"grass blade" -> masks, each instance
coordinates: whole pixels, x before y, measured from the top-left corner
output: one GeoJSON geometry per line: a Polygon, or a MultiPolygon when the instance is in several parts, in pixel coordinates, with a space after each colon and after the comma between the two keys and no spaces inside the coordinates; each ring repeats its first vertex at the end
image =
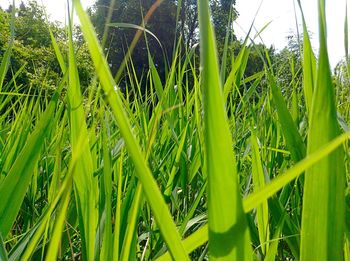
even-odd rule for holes
{"type": "Polygon", "coordinates": [[[227,260],[252,260],[252,253],[250,243],[250,237],[246,219],[243,209],[242,201],[238,185],[235,157],[232,148],[232,141],[226,115],[223,94],[220,77],[213,29],[210,20],[209,4],[208,1],[198,1],[200,31],[201,61],[203,69],[203,74],[204,112],[205,134],[205,151],[207,168],[208,184],[208,204],[209,240],[209,251],[210,257],[214,260],[218,259],[227,260]]]}
{"type": "Polygon", "coordinates": [[[302,62],[303,66],[302,65],[303,71],[303,86],[307,111],[310,114],[312,104],[313,90],[315,85],[316,79],[316,59],[312,49],[310,38],[308,32],[304,15],[301,5],[300,0],[297,1],[299,5],[302,17],[303,25],[303,58],[302,62]]]}
{"type": "MultiPolygon", "coordinates": [[[[243,208],[246,213],[251,211],[269,198],[284,187],[286,185],[293,180],[298,177],[307,170],[333,152],[341,145],[350,138],[350,131],[339,136],[318,150],[311,154],[281,175],[274,179],[269,183],[243,200],[243,208]]],[[[186,249],[192,251],[204,244],[208,239],[208,235],[204,232],[208,231],[208,225],[205,225],[199,229],[188,237],[183,240],[183,244],[186,249]]],[[[167,253],[160,257],[161,258],[170,254],[167,253]]]]}
{"type": "Polygon", "coordinates": [[[5,261],[9,260],[8,259],[8,255],[7,255],[3,240],[1,234],[0,235],[0,260],[5,261]]]}
{"type": "Polygon", "coordinates": [[[44,113],[41,119],[36,126],[35,129],[28,139],[26,144],[16,159],[4,180],[0,183],[0,193],[2,202],[0,205],[0,234],[6,237],[10,230],[20,208],[28,187],[31,181],[32,175],[42,148],[45,139],[49,132],[54,112],[59,96],[57,92],[53,97],[48,107],[44,113]]]}
{"type": "Polygon", "coordinates": [[[96,35],[94,32],[93,27],[87,15],[83,9],[79,0],[74,0],[73,2],[82,25],[82,30],[89,47],[89,50],[102,86],[105,92],[107,100],[111,108],[119,127],[129,153],[134,163],[137,175],[142,184],[145,195],[151,207],[163,237],[174,258],[178,258],[184,260],[188,260],[188,257],[184,248],[182,245],[180,236],[174,223],[157,184],[154,179],[139,145],[133,133],[132,132],[130,124],[123,107],[122,102],[115,90],[115,83],[111,74],[108,66],[98,42],[96,35]]]}
{"type": "MultiPolygon", "coordinates": [[[[345,182],[344,155],[342,147],[338,149],[320,161],[306,172],[304,188],[301,239],[301,260],[342,260],[344,232],[344,217],[345,205],[344,194],[345,182]]],[[[317,73],[317,79],[313,95],[310,119],[310,126],[308,140],[308,154],[315,152],[321,147],[339,135],[340,131],[337,120],[337,113],[335,101],[335,97],[327,50],[325,6],[325,0],[318,0],[319,20],[319,37],[320,41],[319,58],[317,73]]]]}
{"type": "MultiPolygon", "coordinates": [[[[269,240],[269,220],[268,205],[266,200],[257,208],[256,213],[257,219],[257,223],[259,234],[260,246],[261,244],[263,254],[266,255],[268,250],[268,246],[266,242],[269,240]]],[[[259,147],[256,136],[254,132],[252,132],[251,140],[252,144],[252,169],[254,188],[255,191],[259,189],[265,185],[265,177],[261,160],[260,156],[259,147]]]]}
{"type": "Polygon", "coordinates": [[[97,190],[97,181],[93,176],[93,165],[89,142],[82,143],[85,146],[79,146],[80,140],[89,140],[87,126],[85,120],[85,114],[83,106],[83,99],[80,88],[80,84],[76,61],[75,53],[73,44],[72,25],[72,18],[71,18],[68,30],[69,42],[69,53],[68,57],[69,63],[68,73],[69,77],[68,97],[69,105],[68,109],[70,122],[70,131],[72,147],[72,157],[79,155],[73,175],[74,182],[75,186],[74,186],[79,216],[80,231],[82,236],[82,249],[83,259],[92,260],[94,255],[95,233],[96,233],[98,214],[98,210],[96,206],[97,190]]]}
{"type": "Polygon", "coordinates": [[[283,97],[281,91],[278,87],[275,79],[273,75],[268,71],[268,77],[270,81],[271,91],[272,95],[278,115],[279,121],[283,133],[286,140],[287,146],[291,153],[292,159],[297,162],[304,158],[306,154],[306,150],[305,145],[301,137],[290,113],[283,97]]]}

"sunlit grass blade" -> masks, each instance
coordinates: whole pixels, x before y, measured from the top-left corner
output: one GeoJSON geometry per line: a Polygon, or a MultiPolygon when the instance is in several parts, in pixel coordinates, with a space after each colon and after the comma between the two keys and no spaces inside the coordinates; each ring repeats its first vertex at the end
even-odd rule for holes
{"type": "Polygon", "coordinates": [[[215,40],[214,34],[210,19],[209,5],[208,1],[198,1],[200,31],[201,63],[203,68],[202,77],[203,92],[204,96],[205,152],[207,168],[208,184],[208,204],[209,240],[209,255],[214,260],[218,259],[223,260],[252,260],[252,255],[249,232],[245,215],[243,211],[242,200],[239,189],[235,158],[232,146],[232,141],[225,110],[224,97],[220,78],[215,40]]]}
{"type": "Polygon", "coordinates": [[[122,188],[123,178],[122,176],[123,164],[122,164],[124,156],[124,150],[122,150],[121,153],[120,157],[114,166],[115,178],[117,181],[117,198],[115,214],[115,222],[113,240],[113,260],[118,261],[119,259],[119,249],[120,249],[119,245],[121,240],[123,240],[124,239],[120,238],[120,234],[121,228],[120,229],[121,221],[121,206],[122,188]]]}
{"type": "Polygon", "coordinates": [[[123,260],[128,260],[135,259],[135,257],[131,255],[132,251],[132,244],[135,237],[135,232],[138,218],[137,218],[139,214],[140,204],[142,200],[141,196],[142,194],[142,185],[138,184],[136,188],[135,194],[134,197],[130,210],[128,214],[128,225],[126,230],[125,237],[123,241],[123,245],[120,259],[123,260]]]}
{"type": "Polygon", "coordinates": [[[303,11],[301,5],[300,0],[297,1],[299,5],[302,17],[303,27],[303,57],[302,61],[303,75],[303,86],[304,92],[307,111],[309,114],[311,111],[312,102],[313,96],[313,91],[316,81],[316,59],[312,49],[311,43],[303,11]]]}
{"type": "MultiPolygon", "coordinates": [[[[257,191],[251,194],[243,200],[243,208],[246,213],[248,213],[275,194],[290,182],[299,176],[314,165],[319,162],[339,148],[340,144],[341,145],[350,138],[350,131],[337,137],[316,151],[309,155],[304,159],[299,162],[294,166],[281,175],[280,175],[264,186],[257,191]]],[[[208,234],[204,233],[208,230],[208,225],[206,224],[199,229],[188,237],[183,240],[183,244],[186,249],[194,250],[208,241],[208,234]]],[[[168,256],[170,254],[164,254],[161,258],[168,256]]]]}
{"type": "MultiPolygon", "coordinates": [[[[189,253],[190,253],[196,249],[200,246],[204,244],[208,241],[208,233],[209,233],[208,229],[208,225],[204,225],[206,226],[203,226],[194,233],[192,234],[188,237],[183,240],[183,244],[188,254],[189,253]]],[[[160,261],[169,261],[173,260],[169,252],[166,252],[166,253],[157,259],[155,260],[160,261]]]]}
{"type": "Polygon", "coordinates": [[[205,182],[202,187],[198,193],[197,198],[195,199],[191,208],[188,212],[187,216],[184,219],[182,224],[180,228],[180,232],[184,234],[186,232],[185,230],[187,225],[189,221],[193,216],[195,212],[196,208],[197,208],[204,193],[207,188],[207,182],[205,182]]]}
{"type": "Polygon", "coordinates": [[[278,251],[279,240],[281,233],[282,228],[284,224],[284,218],[282,218],[278,224],[276,230],[272,239],[270,243],[270,246],[268,250],[265,258],[264,261],[272,261],[276,260],[276,258],[278,251]]]}
{"type": "Polygon", "coordinates": [[[50,130],[52,120],[58,99],[58,92],[53,97],[48,107],[28,139],[25,145],[13,164],[7,175],[0,185],[1,204],[0,205],[0,234],[5,238],[9,232],[14,221],[21,206],[29,185],[41,151],[42,146],[50,130]]]}
{"type": "Polygon", "coordinates": [[[163,88],[161,80],[159,75],[155,66],[152,58],[150,54],[149,53],[148,57],[150,69],[154,86],[155,90],[159,100],[161,100],[163,96],[163,88]]]}
{"type": "MultiPolygon", "coordinates": [[[[223,50],[222,55],[220,72],[220,76],[222,83],[225,81],[226,75],[228,50],[229,46],[229,41],[232,36],[232,33],[230,29],[228,29],[226,32],[223,50]]],[[[234,13],[232,8],[231,7],[229,17],[228,19],[227,28],[230,28],[232,26],[234,13]]]]}
{"type": "MultiPolygon", "coordinates": [[[[33,254],[40,240],[45,232],[48,223],[52,214],[56,208],[59,201],[63,199],[61,202],[63,202],[63,206],[67,206],[67,202],[72,189],[74,169],[76,168],[76,163],[78,162],[81,151],[72,157],[69,168],[61,185],[54,199],[48,206],[44,213],[40,218],[37,223],[37,228],[33,232],[33,234],[25,247],[20,255],[22,260],[28,260],[33,254]]],[[[66,209],[62,209],[58,216],[60,216],[58,225],[61,225],[63,221],[62,220],[65,215],[61,212],[66,212],[66,209]]],[[[87,142],[87,140],[79,140],[79,145],[84,146],[83,144],[87,142]]],[[[51,256],[46,257],[51,260],[51,256]]]]}
{"type": "Polygon", "coordinates": [[[184,129],[179,142],[178,148],[173,166],[169,175],[169,177],[164,193],[164,197],[165,195],[166,199],[169,199],[173,190],[173,184],[178,166],[180,160],[181,154],[183,150],[185,144],[187,132],[188,125],[184,129]]]}
{"type": "Polygon", "coordinates": [[[277,85],[276,81],[275,76],[273,76],[271,72],[267,72],[269,81],[271,87],[271,91],[273,99],[278,115],[279,122],[281,125],[283,134],[286,140],[286,144],[291,153],[292,159],[297,162],[304,158],[306,154],[306,150],[305,145],[299,133],[291,114],[288,109],[285,101],[282,95],[281,91],[277,85]]]}
{"type": "Polygon", "coordinates": [[[70,186],[69,189],[65,191],[64,195],[63,195],[58,214],[56,220],[56,221],[51,238],[51,239],[46,255],[46,260],[57,260],[58,253],[61,241],[62,233],[65,222],[66,214],[68,210],[68,205],[70,200],[71,188],[70,186]]]}
{"type": "Polygon", "coordinates": [[[105,92],[107,100],[111,108],[119,127],[121,133],[124,139],[126,146],[135,166],[136,174],[142,184],[145,195],[152,209],[154,215],[163,237],[174,258],[179,258],[182,260],[188,260],[188,257],[184,248],[181,242],[180,236],[168,210],[157,184],[154,179],[139,145],[132,131],[129,121],[127,117],[120,98],[115,89],[116,86],[106,61],[103,56],[103,53],[99,45],[91,23],[87,15],[83,9],[79,0],[74,0],[73,2],[82,25],[82,30],[89,47],[89,50],[102,86],[105,92]]]}
{"type": "MultiPolygon", "coordinates": [[[[100,201],[102,212],[102,216],[105,221],[104,222],[103,236],[100,257],[101,260],[112,260],[113,249],[112,226],[112,164],[109,141],[109,125],[106,117],[102,126],[102,134],[103,166],[103,180],[101,181],[102,185],[101,186],[100,201]]],[[[102,114],[101,116],[102,120],[104,118],[102,114]]]]}
{"type": "Polygon", "coordinates": [[[69,43],[69,52],[68,57],[69,63],[68,74],[69,78],[68,95],[69,107],[68,107],[70,123],[70,132],[72,147],[72,156],[80,155],[77,161],[73,176],[75,186],[77,206],[79,215],[79,222],[82,239],[82,252],[84,259],[89,260],[93,259],[94,255],[95,233],[96,233],[98,212],[96,203],[97,193],[97,181],[93,176],[93,165],[89,142],[85,142],[83,147],[79,146],[80,140],[89,140],[88,132],[85,120],[85,114],[83,106],[83,99],[80,88],[80,82],[76,63],[75,52],[73,44],[72,27],[72,22],[70,17],[70,25],[68,29],[69,43]]]}
{"type": "MultiPolygon", "coordinates": [[[[266,200],[256,209],[257,223],[260,243],[262,251],[265,256],[268,250],[268,245],[267,240],[268,242],[270,236],[269,227],[269,218],[268,205],[266,200]]],[[[261,160],[257,138],[253,130],[252,132],[251,140],[252,146],[252,173],[253,177],[254,191],[256,191],[265,185],[265,177],[261,160]]]]}
{"type": "MultiPolygon", "coordinates": [[[[343,260],[344,218],[345,201],[344,196],[345,183],[344,154],[342,148],[339,148],[316,164],[306,172],[304,188],[301,237],[301,260],[343,260]]],[[[308,154],[315,152],[321,147],[339,135],[340,132],[338,124],[334,90],[327,51],[327,42],[325,8],[325,0],[318,0],[319,20],[319,37],[320,43],[318,69],[317,70],[317,79],[313,95],[310,119],[310,126],[308,138],[308,154]]]]}
{"type": "Polygon", "coordinates": [[[232,69],[229,74],[225,82],[223,87],[224,99],[227,99],[229,95],[230,91],[238,89],[240,87],[240,83],[246,67],[251,48],[246,46],[246,44],[249,38],[247,36],[239,53],[235,59],[233,63],[232,69]]]}
{"type": "Polygon", "coordinates": [[[8,257],[4,244],[3,239],[0,233],[0,260],[5,261],[9,260],[8,259],[8,257]]]}

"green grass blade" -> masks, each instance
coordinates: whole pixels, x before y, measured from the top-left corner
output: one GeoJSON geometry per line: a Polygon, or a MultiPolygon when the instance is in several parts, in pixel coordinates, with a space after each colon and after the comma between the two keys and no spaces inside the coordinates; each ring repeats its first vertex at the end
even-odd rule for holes
{"type": "Polygon", "coordinates": [[[151,72],[151,74],[155,90],[159,100],[162,100],[163,94],[163,88],[161,80],[159,75],[155,66],[152,58],[150,54],[148,56],[149,64],[151,72]]]}
{"type": "Polygon", "coordinates": [[[161,49],[163,48],[161,43],[159,39],[158,39],[156,35],[149,30],[144,27],[138,25],[127,23],[110,23],[106,26],[120,28],[130,28],[135,29],[141,31],[145,31],[143,32],[147,33],[153,37],[157,42],[161,48],[161,49]]]}
{"type": "Polygon", "coordinates": [[[9,261],[14,261],[21,260],[21,257],[24,251],[26,250],[29,243],[32,240],[35,233],[38,229],[40,224],[40,222],[37,222],[35,226],[23,236],[11,250],[8,256],[9,257],[9,261]]]}
{"type": "Polygon", "coordinates": [[[176,154],[175,160],[170,173],[169,177],[164,193],[164,195],[166,199],[169,199],[173,190],[173,184],[178,166],[180,161],[181,155],[182,152],[185,144],[188,126],[186,126],[181,136],[176,154]]]}
{"type": "Polygon", "coordinates": [[[71,186],[70,185],[68,190],[67,188],[62,198],[62,201],[60,205],[59,211],[53,231],[48,249],[46,255],[46,259],[44,260],[53,260],[51,261],[57,260],[57,258],[61,240],[63,228],[65,224],[65,222],[66,214],[68,210],[68,206],[70,199],[71,190],[71,186]]]}
{"type": "Polygon", "coordinates": [[[268,71],[268,76],[270,83],[272,96],[278,115],[279,122],[282,128],[281,128],[285,138],[287,146],[291,153],[292,159],[297,162],[304,158],[306,154],[306,150],[305,145],[299,133],[291,114],[288,109],[285,101],[273,75],[268,71]]]}
{"type": "MultiPolygon", "coordinates": [[[[298,177],[312,166],[317,163],[336,150],[341,145],[350,138],[350,131],[337,137],[333,140],[318,150],[311,154],[281,175],[274,179],[269,183],[257,191],[251,194],[243,200],[243,207],[245,212],[247,213],[251,211],[269,198],[293,180],[298,177]]],[[[208,234],[204,233],[208,230],[208,225],[205,225],[199,229],[188,237],[183,240],[183,244],[186,249],[194,250],[208,241],[208,234]]],[[[167,253],[159,258],[170,255],[167,253]]]]}
{"type": "Polygon", "coordinates": [[[138,184],[135,193],[133,201],[128,216],[128,224],[127,228],[123,242],[123,245],[121,253],[121,260],[131,260],[136,258],[131,256],[130,257],[132,246],[133,240],[135,236],[135,230],[137,223],[137,218],[139,214],[142,193],[142,186],[139,182],[138,184]]]}
{"type": "Polygon", "coordinates": [[[206,145],[205,151],[207,168],[208,184],[208,204],[209,240],[209,251],[210,257],[214,260],[252,260],[252,255],[249,232],[245,215],[243,211],[242,201],[238,185],[238,181],[235,158],[232,147],[232,141],[226,115],[223,94],[220,77],[213,29],[210,20],[209,4],[208,1],[198,1],[200,31],[201,61],[203,69],[202,79],[204,99],[205,146],[206,145]]]}
{"type": "MultiPolygon", "coordinates": [[[[258,142],[257,143],[257,138],[254,132],[252,132],[251,140],[252,144],[252,173],[253,177],[254,191],[256,191],[261,188],[265,185],[265,177],[261,160],[258,142]]],[[[260,243],[262,250],[263,254],[266,255],[268,248],[268,244],[266,243],[269,239],[269,222],[268,201],[264,201],[256,210],[257,222],[260,243]]]]}
{"type": "Polygon", "coordinates": [[[112,260],[113,241],[112,234],[112,168],[110,151],[109,142],[109,136],[107,133],[108,127],[107,116],[105,122],[103,126],[103,133],[102,137],[103,143],[102,145],[103,149],[103,156],[104,162],[103,169],[103,179],[102,184],[103,188],[101,194],[103,198],[100,202],[104,202],[104,206],[102,206],[103,210],[105,213],[105,222],[104,227],[103,240],[101,250],[101,255],[100,260],[112,260]]]}
{"type": "MultiPolygon", "coordinates": [[[[206,226],[203,226],[194,233],[189,236],[183,240],[183,244],[187,252],[190,253],[196,249],[200,246],[204,244],[208,241],[208,233],[209,233],[208,229],[208,225],[204,225],[206,226]]],[[[169,252],[168,252],[155,260],[160,261],[169,261],[173,260],[169,252]]]]}
{"type": "Polygon", "coordinates": [[[278,251],[279,239],[284,222],[284,218],[281,218],[280,222],[278,224],[272,240],[272,242],[270,242],[270,246],[267,253],[265,258],[264,261],[272,261],[276,260],[276,258],[278,251]]]}
{"type": "Polygon", "coordinates": [[[123,164],[122,164],[124,156],[124,150],[121,151],[121,155],[120,157],[115,165],[114,170],[116,174],[117,184],[117,200],[116,205],[114,233],[113,242],[113,260],[118,261],[119,259],[119,248],[120,242],[122,239],[120,238],[121,224],[121,206],[122,188],[123,178],[122,176],[123,164]]]}
{"type": "Polygon", "coordinates": [[[58,99],[58,92],[53,97],[51,102],[33,131],[22,150],[14,162],[5,179],[1,182],[0,187],[1,202],[0,207],[0,234],[6,237],[9,232],[14,221],[21,206],[31,180],[33,173],[35,167],[43,145],[45,138],[49,133],[52,120],[58,99]]]}
{"type": "Polygon", "coordinates": [[[88,44],[89,50],[102,86],[105,92],[107,100],[111,108],[119,127],[121,133],[124,139],[126,146],[135,166],[136,174],[142,184],[145,195],[152,209],[154,215],[163,237],[174,258],[178,258],[182,260],[188,260],[188,257],[184,248],[182,245],[180,236],[174,223],[157,184],[154,179],[139,145],[132,131],[121,100],[115,89],[116,86],[100,47],[92,25],[87,15],[83,9],[79,0],[74,0],[73,2],[82,25],[82,30],[85,38],[88,44]]]}
{"type": "Polygon", "coordinates": [[[94,256],[94,249],[96,229],[97,227],[98,211],[96,203],[97,193],[97,181],[93,176],[93,165],[89,142],[85,142],[83,147],[78,145],[82,139],[88,141],[89,137],[87,127],[85,120],[85,114],[83,106],[83,99],[80,88],[80,82],[77,67],[74,46],[73,47],[72,24],[70,19],[70,25],[68,29],[69,43],[69,52],[68,59],[69,63],[68,74],[69,78],[68,95],[69,107],[68,107],[70,123],[70,132],[72,148],[72,156],[79,155],[73,175],[76,193],[80,230],[82,238],[82,253],[85,260],[92,260],[94,256]]]}
{"type": "MultiPolygon", "coordinates": [[[[307,171],[305,178],[303,201],[303,208],[301,238],[301,260],[342,260],[344,232],[344,215],[345,205],[344,194],[345,182],[344,155],[342,147],[338,149],[323,159],[307,171]]],[[[319,58],[316,83],[313,95],[310,120],[310,126],[308,140],[308,154],[312,153],[339,135],[340,132],[337,120],[337,114],[334,90],[328,57],[327,48],[325,8],[325,0],[318,0],[319,18],[319,37],[320,41],[319,58]]]]}
{"type": "Polygon", "coordinates": [[[193,203],[192,207],[191,208],[188,212],[187,216],[185,217],[182,224],[180,228],[180,231],[183,235],[186,231],[186,227],[189,221],[194,215],[195,211],[199,204],[205,191],[207,187],[207,182],[205,182],[202,187],[198,193],[198,194],[196,198],[193,203]]]}
{"type": "Polygon", "coordinates": [[[8,256],[4,245],[3,239],[0,233],[0,260],[2,261],[6,261],[8,260],[8,256]]]}
{"type": "Polygon", "coordinates": [[[303,86],[304,92],[307,111],[309,113],[311,112],[312,100],[313,95],[313,91],[316,81],[316,59],[312,49],[311,43],[309,35],[307,28],[305,19],[301,5],[300,0],[298,2],[302,16],[303,26],[303,58],[302,62],[303,74],[303,86]]]}

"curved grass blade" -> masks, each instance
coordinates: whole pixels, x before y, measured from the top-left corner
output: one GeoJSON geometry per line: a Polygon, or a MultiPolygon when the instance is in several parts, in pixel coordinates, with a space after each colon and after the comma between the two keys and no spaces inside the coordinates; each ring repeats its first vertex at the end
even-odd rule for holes
{"type": "Polygon", "coordinates": [[[301,12],[303,24],[303,58],[302,62],[303,74],[303,86],[307,112],[310,113],[312,104],[313,90],[315,85],[316,79],[316,59],[312,49],[310,38],[308,33],[305,19],[303,11],[301,5],[300,0],[298,0],[298,4],[301,12]]]}
{"type": "Polygon", "coordinates": [[[8,257],[4,244],[3,239],[0,233],[0,260],[5,261],[9,260],[8,259],[8,257]]]}
{"type": "Polygon", "coordinates": [[[200,32],[201,62],[203,70],[202,79],[204,99],[205,146],[205,152],[208,182],[208,204],[209,240],[209,253],[212,260],[252,260],[252,253],[250,243],[250,237],[241,197],[239,189],[235,158],[232,147],[232,141],[225,110],[224,98],[219,71],[216,49],[216,44],[213,30],[210,19],[209,5],[208,1],[198,0],[200,32]]]}
{"type": "MultiPolygon", "coordinates": [[[[344,196],[345,182],[344,153],[342,148],[339,148],[316,164],[306,172],[304,187],[301,238],[301,260],[343,260],[344,221],[345,201],[344,196]]],[[[310,126],[308,140],[308,154],[315,152],[321,147],[339,135],[340,131],[337,120],[337,113],[334,90],[327,49],[325,6],[325,0],[318,0],[319,20],[319,37],[320,43],[319,56],[319,60],[317,72],[317,79],[313,95],[310,119],[310,126]]]]}
{"type": "Polygon", "coordinates": [[[106,26],[120,28],[129,28],[138,30],[143,31],[151,35],[157,42],[161,48],[162,50],[163,48],[163,47],[160,41],[156,35],[149,30],[144,27],[137,25],[129,23],[111,23],[106,26]]]}
{"type": "Polygon", "coordinates": [[[113,250],[112,224],[112,166],[112,162],[109,143],[109,127],[108,122],[106,116],[105,122],[102,127],[102,137],[103,161],[104,159],[103,166],[103,180],[101,181],[102,185],[101,197],[104,198],[99,202],[104,203],[104,206],[101,206],[105,214],[105,221],[104,228],[103,239],[100,258],[102,260],[112,260],[113,250]]]}
{"type": "Polygon", "coordinates": [[[85,114],[83,106],[83,99],[80,88],[80,83],[73,43],[72,26],[72,16],[69,21],[68,35],[69,37],[69,54],[68,59],[69,63],[68,74],[69,77],[68,82],[68,107],[70,123],[70,132],[72,148],[72,156],[79,155],[73,175],[75,193],[77,204],[80,230],[82,241],[82,251],[83,259],[92,260],[94,255],[94,247],[98,216],[98,211],[96,202],[98,190],[97,183],[97,179],[93,177],[93,162],[89,142],[82,143],[85,146],[79,146],[79,140],[89,140],[88,130],[85,120],[85,114]]]}
{"type": "Polygon", "coordinates": [[[142,184],[138,183],[129,213],[128,214],[128,224],[127,228],[123,242],[123,245],[121,253],[121,260],[131,260],[136,257],[134,257],[130,256],[132,247],[132,242],[135,237],[135,230],[137,226],[138,217],[140,210],[140,206],[142,199],[141,197],[143,192],[142,191],[142,184]]]}
{"type": "MultiPolygon", "coordinates": [[[[256,215],[257,223],[259,235],[260,244],[264,255],[268,252],[268,244],[266,243],[269,239],[270,235],[269,228],[269,219],[268,204],[267,200],[262,203],[258,208],[257,206],[256,215]]],[[[253,130],[252,132],[251,140],[252,146],[252,171],[253,177],[254,191],[257,191],[265,185],[265,177],[261,160],[257,138],[253,130]]]]}
{"type": "Polygon", "coordinates": [[[65,191],[64,195],[62,197],[62,201],[60,205],[60,210],[58,214],[57,218],[53,231],[48,249],[45,260],[57,260],[58,250],[59,250],[62,233],[65,222],[65,218],[68,210],[68,206],[70,199],[71,190],[69,187],[69,189],[65,191]]]}
{"type": "Polygon", "coordinates": [[[181,154],[183,150],[185,144],[187,133],[188,125],[186,125],[180,139],[178,147],[176,154],[175,160],[170,173],[169,177],[164,193],[166,200],[170,200],[170,197],[173,190],[174,185],[173,185],[176,173],[180,160],[181,154]]]}
{"type": "Polygon", "coordinates": [[[272,261],[276,260],[276,258],[278,250],[279,239],[284,222],[285,217],[282,217],[278,224],[272,240],[273,240],[270,244],[270,246],[266,255],[264,261],[272,261]]]}
{"type": "Polygon", "coordinates": [[[48,107],[32,133],[27,142],[13,164],[7,175],[0,185],[1,204],[0,205],[0,234],[6,237],[9,232],[14,221],[21,206],[31,180],[34,168],[35,168],[44,141],[49,132],[52,125],[52,120],[58,99],[59,95],[55,93],[48,107]]]}
{"type": "Polygon", "coordinates": [[[306,154],[306,150],[305,145],[300,135],[286,104],[281,91],[278,87],[276,81],[275,77],[269,72],[267,72],[271,88],[272,95],[278,115],[279,122],[282,128],[281,128],[285,138],[287,146],[291,153],[292,158],[294,162],[298,162],[304,158],[306,154]]]}
{"type": "MultiPolygon", "coordinates": [[[[247,213],[251,211],[269,198],[284,187],[286,185],[293,180],[298,177],[308,169],[333,152],[342,144],[350,138],[350,131],[339,136],[320,149],[311,154],[281,175],[274,179],[269,183],[243,200],[243,207],[245,212],[247,213]]],[[[208,225],[206,224],[200,228],[195,232],[188,237],[183,240],[183,244],[186,250],[192,251],[196,249],[208,241],[208,225]]],[[[168,252],[166,253],[156,260],[170,260],[166,257],[170,257],[168,252]]]]}
{"type": "Polygon", "coordinates": [[[73,2],[82,25],[82,30],[85,38],[88,44],[89,50],[102,86],[105,92],[107,100],[111,108],[119,127],[121,133],[124,139],[126,146],[135,166],[136,174],[142,184],[145,195],[152,209],[154,215],[163,237],[174,258],[178,258],[182,260],[188,260],[188,257],[182,244],[180,236],[174,223],[156,182],[154,179],[139,145],[133,133],[128,119],[125,112],[121,99],[115,90],[115,83],[98,42],[97,38],[90,20],[83,9],[79,0],[74,0],[73,2]]]}

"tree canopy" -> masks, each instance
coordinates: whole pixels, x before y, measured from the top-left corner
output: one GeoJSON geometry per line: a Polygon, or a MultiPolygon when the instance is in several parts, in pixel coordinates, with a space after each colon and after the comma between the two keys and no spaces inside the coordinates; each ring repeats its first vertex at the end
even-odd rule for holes
{"type": "MultiPolygon", "coordinates": [[[[50,31],[54,34],[56,40],[63,52],[67,49],[67,43],[66,30],[60,23],[48,21],[45,12],[45,8],[40,5],[35,1],[32,0],[25,4],[22,2],[16,10],[16,16],[14,20],[14,27],[15,33],[9,70],[6,77],[5,82],[12,82],[14,74],[17,74],[16,82],[19,87],[23,86],[24,89],[31,88],[32,92],[55,89],[62,74],[51,42],[50,31]]],[[[89,58],[87,54],[87,49],[84,43],[76,41],[79,46],[77,53],[76,52],[78,67],[81,77],[82,85],[86,87],[89,83],[92,73],[92,66],[89,58]]],[[[10,34],[11,14],[13,6],[11,4],[7,10],[0,10],[0,59],[7,49],[10,38],[10,34]]]]}
{"type": "MultiPolygon", "coordinates": [[[[139,76],[148,69],[148,49],[162,78],[166,71],[167,61],[171,61],[175,45],[175,39],[182,39],[183,47],[189,47],[198,42],[197,2],[193,0],[169,0],[161,3],[148,22],[145,28],[150,31],[158,38],[159,42],[152,37],[147,37],[147,41],[142,37],[133,52],[132,59],[135,70],[138,76],[139,76]],[[162,43],[162,48],[158,43],[162,43]]],[[[97,0],[90,10],[91,17],[97,32],[102,40],[108,22],[113,23],[126,23],[136,25],[142,24],[142,19],[155,1],[153,0],[123,0],[119,1],[103,0],[97,0]],[[111,14],[110,21],[106,21],[110,10],[113,10],[111,14]]],[[[126,28],[122,26],[116,27],[109,27],[105,48],[112,71],[116,73],[135,34],[135,29],[126,28]]],[[[232,27],[228,26],[230,20],[234,20],[237,16],[237,12],[234,8],[235,0],[210,0],[213,16],[213,21],[217,36],[218,42],[223,43],[227,32],[232,27]]]]}

